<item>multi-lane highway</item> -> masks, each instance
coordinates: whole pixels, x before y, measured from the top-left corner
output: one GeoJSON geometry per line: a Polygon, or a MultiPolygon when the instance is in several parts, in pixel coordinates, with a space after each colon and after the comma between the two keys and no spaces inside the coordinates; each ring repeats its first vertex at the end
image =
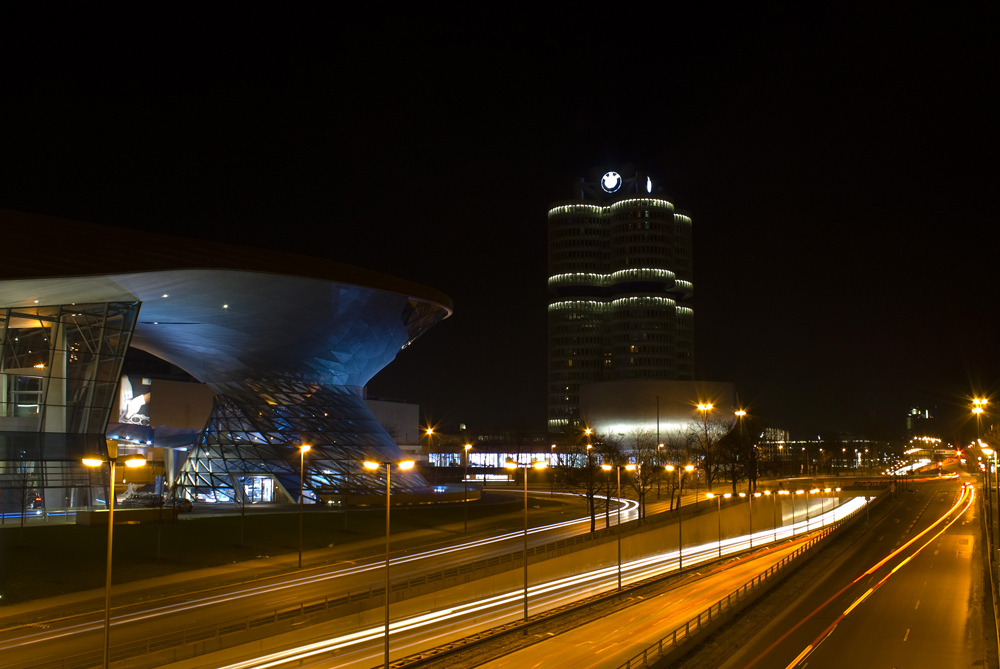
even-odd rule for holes
{"type": "MultiPolygon", "coordinates": [[[[112,646],[165,635],[174,630],[187,630],[283,608],[299,602],[330,598],[381,587],[384,576],[384,561],[377,554],[368,559],[326,566],[228,587],[210,589],[175,597],[168,595],[115,608],[112,620],[112,646]]],[[[48,619],[19,624],[17,619],[0,617],[0,651],[4,667],[29,667],[102,649],[103,609],[88,613],[63,617],[56,613],[48,619]]],[[[392,580],[411,578],[484,558],[520,550],[523,538],[523,532],[509,532],[499,535],[434,549],[397,555],[392,560],[392,580]]],[[[529,539],[533,546],[589,532],[589,516],[575,520],[529,529],[529,539]]],[[[623,500],[622,522],[635,517],[635,501],[623,500]]]]}
{"type": "MultiPolygon", "coordinates": [[[[830,573],[816,581],[790,609],[780,615],[749,643],[735,646],[723,669],[866,666],[973,667],[984,665],[983,575],[979,550],[979,519],[972,479],[922,483],[898,497],[883,520],[865,532],[864,539],[845,553],[830,573]]],[[[606,618],[551,637],[481,666],[496,669],[503,667],[569,667],[573,669],[613,669],[669,633],[793,549],[798,542],[788,541],[764,552],[690,576],[661,594],[641,601],[606,618]]],[[[364,667],[377,663],[377,630],[372,629],[368,656],[359,648],[336,656],[311,648],[319,658],[337,657],[338,665],[364,667]]],[[[258,669],[287,666],[276,654],[261,660],[233,665],[228,669],[258,669]]],[[[419,642],[401,628],[392,641],[404,650],[419,650],[419,642]]],[[[309,654],[299,654],[306,666],[324,666],[322,661],[308,662],[309,654]]],[[[457,633],[457,627],[451,626],[444,635],[457,633]]],[[[338,639],[346,651],[348,639],[338,639]]]]}
{"type": "MultiPolygon", "coordinates": [[[[113,643],[159,635],[171,629],[187,629],[300,602],[380,586],[383,576],[381,560],[375,559],[359,563],[323,568],[180,598],[167,598],[115,610],[113,643]]],[[[428,599],[408,600],[393,617],[393,657],[400,657],[519,617],[523,604],[521,588],[512,588],[478,600],[468,587],[452,592],[438,592],[428,599]]],[[[183,663],[179,666],[278,667],[294,662],[295,666],[328,666],[333,656],[338,666],[368,667],[378,663],[383,641],[382,628],[377,622],[380,610],[354,618],[317,625],[269,643],[269,648],[285,648],[279,652],[260,652],[249,662],[230,663],[231,653],[183,663]]],[[[12,628],[0,633],[0,651],[8,665],[25,667],[99,649],[102,629],[99,614],[46,621],[45,625],[12,628]]],[[[393,581],[519,549],[522,536],[519,532],[393,559],[393,581]]],[[[616,587],[617,565],[533,585],[529,594],[533,612],[555,607],[616,587]]],[[[677,569],[677,553],[667,553],[622,564],[622,579],[625,584],[677,569]]],[[[589,518],[532,530],[533,542],[538,544],[589,531],[589,518]]],[[[756,532],[754,545],[788,538],[819,526],[823,521],[814,517],[776,531],[756,532]]],[[[716,542],[684,549],[685,567],[716,559],[720,546],[716,542]]],[[[750,537],[732,537],[721,542],[723,555],[746,550],[750,537]]],[[[857,501],[828,512],[826,520],[833,521],[861,503],[857,501]]],[[[623,521],[634,515],[634,503],[626,501],[623,521]]],[[[712,587],[725,589],[730,583],[720,580],[712,587]]],[[[732,572],[737,581],[743,575],[732,572]]]]}
{"type": "MultiPolygon", "coordinates": [[[[474,583],[451,592],[446,591],[407,602],[410,613],[394,619],[391,628],[391,656],[393,660],[429,649],[448,641],[518,620],[522,616],[523,592],[519,587],[477,598],[474,583]],[[452,598],[463,603],[459,605],[441,605],[452,598]]],[[[383,628],[376,615],[368,617],[368,624],[345,627],[343,620],[313,627],[305,634],[291,633],[284,639],[272,639],[272,646],[285,646],[279,651],[256,653],[254,657],[235,662],[224,661],[229,653],[177,665],[181,667],[223,667],[227,669],[272,669],[278,667],[330,667],[367,669],[378,664],[383,652],[383,628]]],[[[736,571],[713,571],[711,580],[692,587],[721,596],[731,592],[794,548],[786,548],[787,540],[807,533],[807,522],[813,529],[835,522],[863,506],[863,499],[855,498],[808,521],[804,518],[776,532],[781,548],[758,555],[752,563],[741,561],[732,564],[736,571]]],[[[566,577],[552,579],[529,587],[529,597],[532,614],[617,588],[617,564],[566,577]]],[[[622,563],[622,579],[624,586],[678,569],[678,554],[673,551],[622,563]]],[[[716,541],[685,548],[683,559],[686,568],[715,561],[720,547],[716,541]]],[[[727,538],[722,544],[722,555],[738,554],[749,547],[749,536],[727,538]]],[[[767,531],[754,536],[755,546],[774,540],[775,532],[767,531]]],[[[691,615],[688,603],[678,609],[678,616],[691,615]]],[[[691,578],[698,581],[703,574],[695,573],[691,578]]],[[[625,642],[622,649],[627,650],[632,646],[625,642]]],[[[691,600],[701,602],[700,595],[691,600]]]]}
{"type": "Polygon", "coordinates": [[[984,627],[984,599],[979,510],[972,478],[962,479],[967,485],[954,481],[915,485],[915,492],[905,493],[895,510],[839,561],[837,568],[816,581],[799,599],[751,640],[735,650],[722,669],[832,667],[855,666],[928,668],[985,666],[984,629],[995,636],[990,619],[984,627]]]}

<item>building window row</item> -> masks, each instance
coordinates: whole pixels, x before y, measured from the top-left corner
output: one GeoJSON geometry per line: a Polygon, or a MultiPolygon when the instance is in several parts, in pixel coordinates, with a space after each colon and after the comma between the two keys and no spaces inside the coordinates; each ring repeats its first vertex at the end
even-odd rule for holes
{"type": "Polygon", "coordinates": [[[581,236],[579,235],[605,237],[609,236],[609,232],[606,226],[600,221],[586,221],[592,225],[583,225],[583,221],[575,222],[566,218],[566,220],[554,222],[550,226],[549,231],[550,237],[581,236]],[[557,223],[566,223],[559,227],[557,223]]]}
{"type": "Polygon", "coordinates": [[[598,247],[606,249],[610,248],[609,242],[604,240],[590,239],[581,239],[578,237],[570,237],[563,241],[555,241],[550,243],[550,253],[554,252],[559,249],[570,249],[584,247],[598,247]]]}

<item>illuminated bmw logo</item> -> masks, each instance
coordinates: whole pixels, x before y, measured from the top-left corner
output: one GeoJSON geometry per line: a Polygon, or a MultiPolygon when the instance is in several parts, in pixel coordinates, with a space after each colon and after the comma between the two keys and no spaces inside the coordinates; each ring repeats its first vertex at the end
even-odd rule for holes
{"type": "Polygon", "coordinates": [[[612,193],[618,190],[622,183],[621,176],[616,172],[611,171],[602,176],[601,183],[602,188],[605,192],[612,193]]]}

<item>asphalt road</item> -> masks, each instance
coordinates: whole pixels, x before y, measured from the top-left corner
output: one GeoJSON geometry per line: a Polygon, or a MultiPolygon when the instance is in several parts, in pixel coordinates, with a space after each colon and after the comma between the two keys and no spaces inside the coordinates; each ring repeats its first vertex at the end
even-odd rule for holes
{"type": "Polygon", "coordinates": [[[750,641],[735,649],[729,660],[719,669],[779,668],[908,667],[934,669],[988,666],[984,646],[983,575],[978,497],[964,491],[958,481],[916,484],[914,492],[902,493],[901,502],[850,551],[843,555],[840,563],[750,641]]]}
{"type": "MultiPolygon", "coordinates": [[[[270,639],[266,649],[254,645],[168,666],[172,669],[261,669],[279,667],[336,667],[344,669],[367,669],[378,664],[382,656],[384,639],[381,610],[352,620],[342,619],[270,639]]],[[[517,586],[476,598],[477,586],[472,583],[407,601],[394,606],[391,640],[391,660],[431,649],[453,639],[465,637],[522,618],[523,590],[517,586]]],[[[677,601],[673,619],[637,638],[653,640],[664,635],[699,612],[696,606],[706,608],[745,583],[769,565],[746,568],[747,559],[741,558],[719,567],[700,567],[693,576],[696,581],[690,601],[677,601]]],[[[529,589],[530,613],[565,605],[599,593],[615,590],[618,568],[611,556],[611,565],[533,585],[529,589]]],[[[622,563],[623,585],[677,570],[677,554],[673,552],[622,563]]],[[[711,565],[718,557],[718,543],[710,542],[685,551],[684,564],[688,569],[697,564],[711,565]]],[[[747,541],[733,539],[723,543],[724,554],[738,554],[746,549],[747,541]]],[[[783,537],[775,549],[753,556],[753,560],[767,561],[766,553],[782,553],[789,541],[783,537]]],[[[623,660],[632,651],[634,638],[620,644],[623,660]]],[[[849,513],[850,504],[829,512],[830,517],[849,513]]],[[[795,532],[804,533],[806,522],[803,518],[795,532]]],[[[553,657],[552,653],[542,650],[542,657],[553,657]]],[[[790,537],[793,530],[789,525],[785,533],[790,537]]]]}
{"type": "Polygon", "coordinates": [[[485,669],[555,668],[578,669],[617,669],[643,648],[650,646],[778,562],[805,543],[805,537],[801,536],[795,540],[782,543],[778,546],[699,573],[693,573],[682,582],[657,596],[636,601],[633,605],[605,619],[595,621],[479,666],[485,669]]]}
{"type": "MultiPolygon", "coordinates": [[[[248,617],[301,603],[382,586],[384,576],[382,559],[374,558],[326,566],[222,588],[212,588],[175,597],[161,597],[114,608],[113,614],[112,647],[125,643],[248,617]]],[[[29,625],[11,626],[0,631],[0,653],[5,667],[28,667],[98,650],[102,647],[103,612],[99,609],[87,614],[52,618],[29,625]]],[[[393,557],[393,581],[413,577],[484,558],[521,549],[522,533],[514,532],[507,535],[393,557]]],[[[532,596],[533,606],[543,607],[554,606],[606,589],[616,575],[613,570],[606,570],[573,585],[542,586],[532,596]]],[[[464,634],[471,628],[449,622],[429,633],[426,625],[414,629],[413,641],[398,644],[399,651],[405,655],[410,648],[424,648],[464,634]]],[[[492,603],[477,616],[466,614],[466,618],[481,622],[477,629],[495,625],[497,620],[516,619],[522,605],[518,593],[512,593],[505,603],[492,603]]],[[[589,531],[589,517],[576,521],[538,529],[531,534],[531,545],[549,542],[589,531]]],[[[627,569],[626,580],[642,578],[662,567],[639,564],[627,569]]],[[[338,621],[329,634],[365,632],[358,621],[349,621],[353,631],[347,630],[345,621],[338,621]]],[[[634,518],[634,511],[622,513],[622,521],[634,518]]],[[[714,551],[709,546],[704,553],[706,561],[714,551]]],[[[371,647],[377,651],[380,641],[374,640],[371,647]]],[[[427,606],[424,611],[435,611],[434,606],[427,606]]],[[[0,618],[0,628],[9,623],[0,618]]],[[[685,551],[685,566],[690,556],[685,551]]],[[[319,630],[309,630],[313,637],[319,630]]],[[[467,600],[467,591],[460,601],[467,600]]]]}
{"type": "MultiPolygon", "coordinates": [[[[209,588],[179,596],[158,596],[112,608],[112,646],[228,621],[255,616],[299,603],[339,597],[350,592],[359,592],[382,587],[384,580],[384,560],[376,555],[367,559],[344,562],[220,588],[209,588]]],[[[80,615],[61,615],[60,609],[49,609],[50,616],[24,625],[9,617],[0,617],[0,652],[4,667],[28,667],[99,650],[103,647],[103,594],[102,590],[93,610],[80,615]]],[[[522,549],[523,532],[512,532],[434,549],[394,554],[392,561],[392,579],[396,581],[442,570],[461,564],[522,549]]],[[[529,535],[529,545],[548,543],[589,531],[589,516],[578,520],[532,529],[529,535]]],[[[622,515],[623,522],[634,517],[634,502],[625,501],[628,506],[622,515]]],[[[46,610],[47,602],[36,602],[40,610],[46,610]]]]}

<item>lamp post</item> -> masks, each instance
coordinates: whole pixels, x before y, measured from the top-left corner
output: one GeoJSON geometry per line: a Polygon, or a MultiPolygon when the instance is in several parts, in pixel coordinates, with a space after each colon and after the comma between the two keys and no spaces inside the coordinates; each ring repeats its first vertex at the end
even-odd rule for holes
{"type": "MultiPolygon", "coordinates": [[[[702,417],[704,432],[704,442],[703,446],[705,457],[709,457],[709,441],[707,415],[713,408],[713,404],[709,403],[699,403],[697,406],[698,410],[702,413],[702,417]]],[[[709,472],[707,467],[709,463],[706,462],[706,478],[708,478],[709,472]]]]}
{"type": "MultiPolygon", "coordinates": [[[[528,616],[528,573],[527,560],[528,526],[527,475],[530,468],[540,470],[545,468],[547,464],[544,460],[522,465],[509,458],[505,463],[505,467],[509,470],[523,469],[524,481],[524,527],[522,560],[523,564],[523,594],[524,620],[527,624],[528,616]]],[[[527,633],[527,627],[524,632],[527,633]]]]}
{"type": "MultiPolygon", "coordinates": [[[[988,453],[984,480],[987,494],[986,499],[986,515],[988,523],[992,528],[993,520],[992,495],[990,483],[990,456],[988,453]]],[[[976,417],[977,425],[977,440],[982,450],[981,433],[981,420],[982,416],[985,411],[986,399],[974,398],[972,410],[976,417]]],[[[982,451],[985,454],[985,450],[982,451]]]]}
{"type": "Polygon", "coordinates": [[[749,536],[750,544],[750,548],[752,551],[752,540],[753,536],[752,521],[752,500],[754,496],[760,496],[758,492],[750,495],[746,493],[740,492],[739,495],[741,497],[747,497],[749,506],[748,507],[748,513],[750,533],[749,536]]]}
{"type": "MultiPolygon", "coordinates": [[[[621,504],[620,489],[621,491],[620,478],[621,466],[617,464],[617,502],[618,506],[617,511],[617,524],[616,528],[617,540],[617,571],[618,591],[620,594],[622,587],[621,560],[621,504]]],[[[630,463],[625,466],[627,471],[634,471],[636,468],[636,464],[630,463]]],[[[608,464],[602,464],[602,468],[608,473],[613,467],[608,464]]]]}
{"type": "MultiPolygon", "coordinates": [[[[782,489],[777,491],[777,495],[780,496],[786,495],[790,495],[790,491],[782,489]]],[[[794,521],[794,500],[793,502],[793,523],[794,521]]],[[[777,502],[778,498],[776,495],[775,502],[777,502]]],[[[782,526],[783,524],[783,517],[782,519],[782,526]]],[[[793,537],[794,535],[794,528],[793,530],[793,537]]]]}
{"type": "Polygon", "coordinates": [[[109,512],[108,519],[107,552],[106,559],[105,617],[104,630],[104,652],[103,667],[108,669],[110,662],[110,605],[112,574],[113,520],[115,497],[115,467],[119,462],[124,464],[128,467],[138,467],[146,464],[146,458],[137,454],[119,457],[117,453],[118,445],[115,440],[107,440],[107,459],[95,454],[82,459],[82,463],[89,467],[100,467],[106,462],[110,465],[108,508],[109,512]]]}
{"type": "MultiPolygon", "coordinates": [[[[995,461],[996,451],[985,443],[977,439],[981,452],[987,457],[985,470],[986,474],[985,480],[986,486],[987,517],[989,524],[989,531],[988,536],[996,546],[993,527],[993,488],[995,482],[991,483],[990,478],[990,472],[991,466],[995,461]]],[[[1000,499],[998,499],[998,505],[1000,505],[1000,499]]]]}
{"type": "Polygon", "coordinates": [[[312,449],[310,445],[303,444],[299,446],[300,454],[300,479],[299,512],[299,529],[298,566],[301,570],[302,564],[303,540],[303,519],[304,489],[304,459],[305,453],[312,449]]]}
{"type": "Polygon", "coordinates": [[[661,454],[664,444],[659,442],[657,445],[656,472],[657,470],[657,498],[659,501],[661,494],[661,454]]]}
{"type": "Polygon", "coordinates": [[[981,419],[982,415],[985,411],[985,408],[988,402],[987,399],[974,398],[972,412],[976,415],[977,421],[977,439],[981,438],[981,419]]]}
{"type": "MultiPolygon", "coordinates": [[[[743,419],[747,414],[746,410],[740,409],[735,411],[735,415],[738,419],[739,424],[740,448],[743,448],[743,419]]],[[[751,479],[748,474],[748,491],[752,492],[751,487],[756,480],[755,476],[756,472],[756,464],[754,463],[754,470],[753,474],[754,478],[751,479]]]]}
{"type": "MultiPolygon", "coordinates": [[[[550,497],[554,497],[554,485],[555,469],[551,472],[550,481],[550,497]]],[[[554,469],[555,467],[555,453],[557,445],[552,443],[551,448],[552,456],[550,459],[550,463],[554,469]]]]}
{"type": "MultiPolygon", "coordinates": [[[[595,493],[594,472],[592,467],[591,456],[593,446],[590,442],[586,444],[587,465],[587,491],[589,512],[591,520],[591,534],[596,530],[596,523],[595,516],[596,514],[594,497],[595,493]]],[[[591,431],[588,427],[585,432],[589,436],[591,431]]]]}
{"type": "Polygon", "coordinates": [[[819,488],[815,488],[810,491],[806,491],[806,504],[807,526],[807,532],[811,531],[810,524],[810,503],[809,494],[816,494],[820,492],[819,488]]]}
{"type": "Polygon", "coordinates": [[[605,471],[606,477],[606,493],[605,498],[606,524],[605,529],[610,528],[610,515],[609,511],[610,505],[610,471],[611,467],[609,466],[602,465],[602,469],[605,471]]]}
{"type": "MultiPolygon", "coordinates": [[[[795,525],[797,521],[796,518],[796,514],[795,499],[793,496],[793,540],[795,537],[795,525]]],[[[796,496],[803,494],[805,491],[800,489],[795,491],[796,496]]]]}
{"type": "Polygon", "coordinates": [[[467,533],[467,519],[468,497],[468,466],[469,452],[472,447],[472,443],[466,443],[464,446],[464,468],[463,485],[464,489],[463,504],[464,528],[464,532],[467,533]]]}
{"type": "Polygon", "coordinates": [[[725,493],[724,495],[720,496],[710,492],[706,494],[706,498],[710,499],[714,498],[717,499],[718,507],[718,550],[719,558],[722,558],[722,551],[721,542],[722,538],[721,517],[721,499],[724,497],[728,499],[733,495],[730,493],[725,493]]]}
{"type": "MultiPolygon", "coordinates": [[[[776,499],[772,498],[772,516],[773,538],[774,542],[778,541],[777,540],[776,508],[775,501],[776,499]]],[[[764,497],[765,496],[771,497],[771,491],[766,489],[763,493],[764,497]]],[[[755,493],[755,496],[759,497],[761,493],[755,493]]]]}
{"type": "MultiPolygon", "coordinates": [[[[682,514],[681,509],[683,478],[683,473],[688,473],[694,471],[694,466],[690,464],[683,466],[683,472],[679,468],[677,469],[678,487],[678,503],[677,507],[678,517],[678,570],[683,569],[682,556],[682,514]]],[[[672,470],[674,466],[670,465],[668,471],[672,470]]]]}
{"type": "MultiPolygon", "coordinates": [[[[389,669],[389,631],[390,569],[390,496],[391,467],[394,463],[390,461],[364,461],[363,466],[370,471],[378,470],[384,464],[386,476],[386,511],[385,524],[386,528],[385,545],[385,554],[384,605],[385,613],[384,636],[384,669],[389,669]]],[[[415,464],[411,459],[395,463],[400,470],[410,470],[415,464]]],[[[428,435],[432,431],[428,430],[428,435]]]]}

